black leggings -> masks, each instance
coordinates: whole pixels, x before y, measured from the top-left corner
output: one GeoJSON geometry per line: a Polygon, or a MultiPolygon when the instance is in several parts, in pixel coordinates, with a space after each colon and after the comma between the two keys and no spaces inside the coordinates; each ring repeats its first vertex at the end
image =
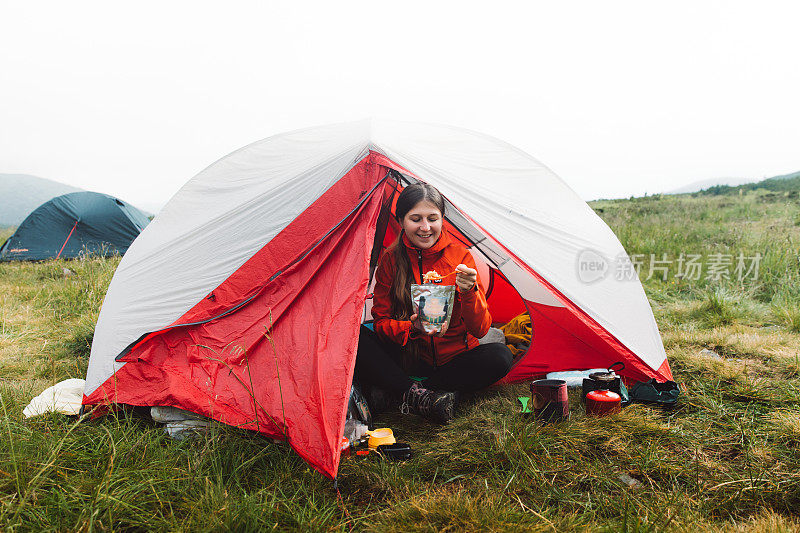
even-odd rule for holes
{"type": "MultiPolygon", "coordinates": [[[[426,378],[421,385],[429,389],[448,391],[471,392],[490,386],[504,376],[509,371],[513,357],[507,345],[499,343],[481,345],[459,354],[449,362],[435,368],[419,360],[410,374],[426,378]]],[[[361,326],[355,370],[355,377],[362,385],[379,387],[395,393],[401,393],[407,390],[414,382],[401,366],[403,351],[399,345],[383,341],[369,328],[361,326]]]]}

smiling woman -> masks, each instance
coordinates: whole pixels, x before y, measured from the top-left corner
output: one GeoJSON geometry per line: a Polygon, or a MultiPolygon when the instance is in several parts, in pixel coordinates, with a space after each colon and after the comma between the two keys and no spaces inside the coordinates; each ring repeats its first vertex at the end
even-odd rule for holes
{"type": "Polygon", "coordinates": [[[430,248],[438,239],[442,230],[442,218],[443,204],[441,208],[428,200],[420,200],[403,218],[401,222],[404,231],[413,245],[418,248],[423,249],[430,248]]]}
{"type": "Polygon", "coordinates": [[[374,332],[366,327],[361,328],[356,364],[356,376],[366,388],[374,411],[395,404],[404,412],[413,412],[440,422],[453,419],[457,392],[478,390],[494,383],[508,373],[513,357],[506,345],[501,343],[479,345],[478,339],[486,334],[492,322],[485,294],[478,284],[478,274],[473,257],[465,247],[451,239],[443,227],[445,200],[436,188],[423,182],[407,186],[398,196],[395,213],[402,230],[393,244],[381,258],[376,271],[372,313],[374,320],[374,332]],[[449,321],[436,328],[424,328],[413,306],[411,289],[429,282],[434,290],[446,285],[454,285],[457,290],[449,321]],[[412,379],[411,375],[423,378],[421,383],[412,379]],[[439,271],[447,275],[431,275],[439,271]],[[454,280],[447,281],[452,272],[454,280]]]}

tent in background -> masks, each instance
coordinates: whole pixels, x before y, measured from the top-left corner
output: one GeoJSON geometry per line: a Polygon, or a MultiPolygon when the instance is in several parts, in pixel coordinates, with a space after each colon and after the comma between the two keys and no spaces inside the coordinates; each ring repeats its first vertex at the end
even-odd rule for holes
{"type": "Polygon", "coordinates": [[[268,138],[227,155],[192,179],[174,196],[123,257],[108,290],[95,331],[83,403],[174,406],[287,441],[309,463],[327,476],[336,476],[360,325],[366,316],[371,276],[381,250],[396,230],[391,215],[398,190],[419,180],[437,187],[449,202],[445,221],[452,234],[468,246],[479,264],[494,321],[504,321],[525,310],[533,316],[534,338],[530,349],[516,360],[506,381],[519,381],[549,371],[603,367],[622,360],[626,366],[623,375],[636,380],[672,378],[654,316],[637,277],[615,275],[615,264],[630,267],[630,261],[612,231],[565,183],[535,159],[502,141],[474,132],[445,126],[366,121],[305,129],[268,138]]]}
{"type": "Polygon", "coordinates": [[[42,260],[60,258],[74,258],[87,253],[105,255],[124,254],[132,242],[149,222],[146,215],[131,205],[109,195],[92,192],[75,192],[56,197],[41,205],[28,216],[0,249],[0,261],[29,260],[42,260]]]}

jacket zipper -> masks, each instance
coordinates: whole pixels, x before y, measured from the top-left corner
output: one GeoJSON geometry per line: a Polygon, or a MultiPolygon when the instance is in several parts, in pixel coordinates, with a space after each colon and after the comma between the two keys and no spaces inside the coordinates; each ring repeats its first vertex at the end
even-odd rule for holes
{"type": "MultiPolygon", "coordinates": [[[[422,254],[421,250],[417,250],[418,260],[418,267],[420,279],[420,284],[423,284],[423,273],[422,254]]],[[[431,335],[430,340],[430,344],[432,353],[433,361],[433,366],[435,370],[438,366],[437,364],[436,349],[433,337],[431,335]]]]}

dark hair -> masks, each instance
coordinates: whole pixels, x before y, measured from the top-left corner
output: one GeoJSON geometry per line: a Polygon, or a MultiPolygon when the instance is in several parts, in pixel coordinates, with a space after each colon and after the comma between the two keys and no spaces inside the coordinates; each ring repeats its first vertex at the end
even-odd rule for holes
{"type": "Polygon", "coordinates": [[[414,206],[423,201],[428,201],[437,207],[444,217],[445,211],[445,202],[444,198],[438,190],[429,184],[418,182],[404,188],[397,198],[395,213],[396,218],[400,223],[405,216],[414,206]]]}
{"type": "Polygon", "coordinates": [[[394,255],[396,270],[390,291],[391,312],[394,319],[407,320],[413,313],[413,308],[411,302],[410,286],[413,281],[412,270],[408,256],[402,241],[403,233],[402,222],[407,213],[419,203],[426,200],[436,206],[444,218],[445,212],[445,200],[439,191],[431,185],[423,183],[415,183],[404,188],[397,198],[395,213],[395,217],[401,225],[401,230],[395,242],[390,246],[389,251],[394,255]]]}

